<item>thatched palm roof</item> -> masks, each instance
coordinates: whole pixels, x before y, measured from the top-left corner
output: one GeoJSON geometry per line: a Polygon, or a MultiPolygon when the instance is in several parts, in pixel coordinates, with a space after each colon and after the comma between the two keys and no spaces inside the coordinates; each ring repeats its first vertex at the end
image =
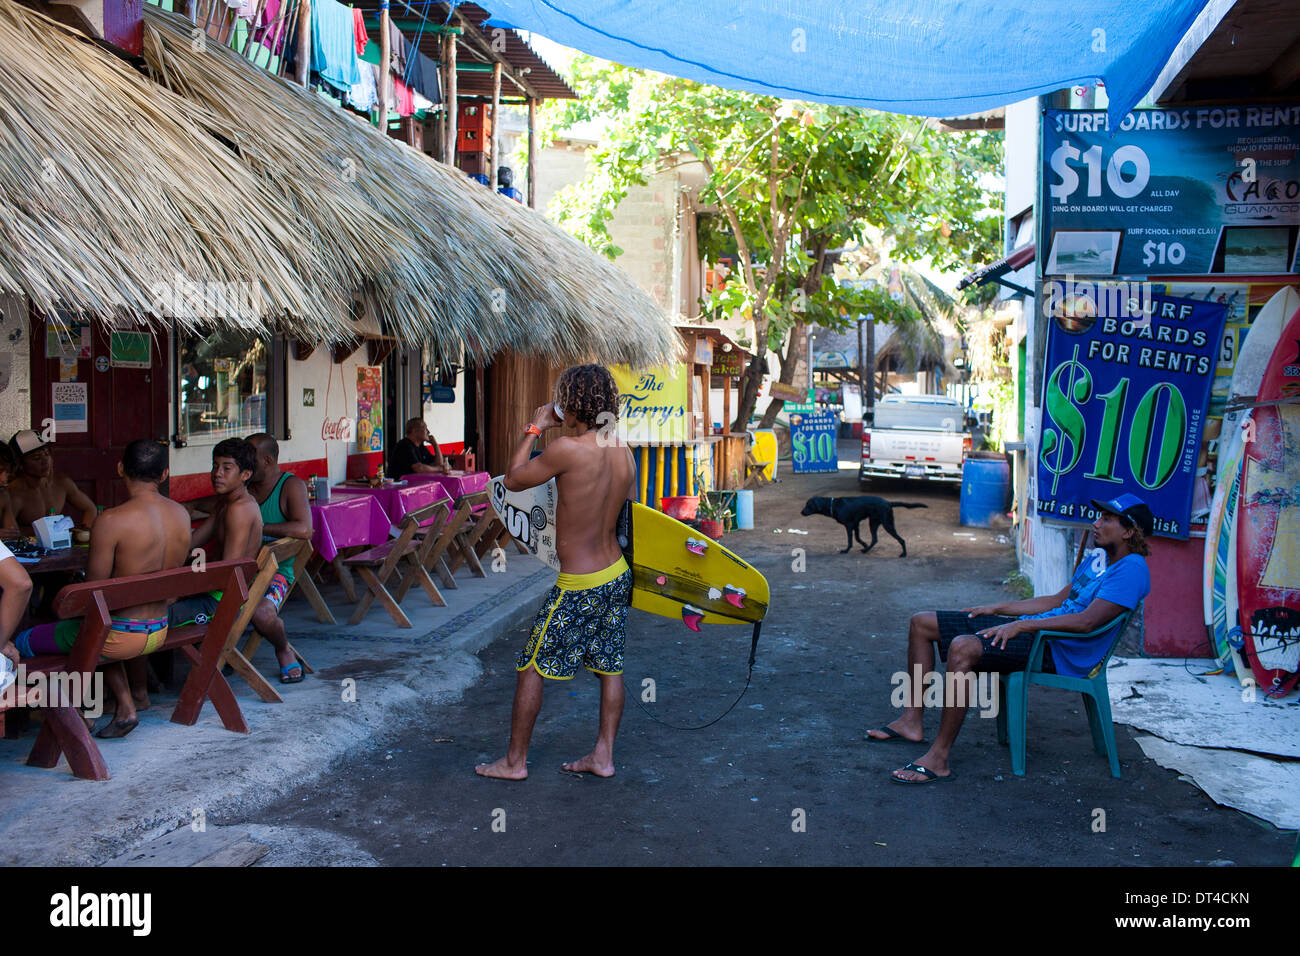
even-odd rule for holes
{"type": "MultiPolygon", "coordinates": [[[[223,321],[246,327],[261,327],[267,315],[292,314],[303,333],[326,335],[328,311],[313,309],[322,297],[311,276],[319,258],[306,236],[292,228],[291,211],[279,195],[213,135],[233,135],[217,117],[155,85],[68,28],[6,0],[0,0],[0,290],[26,295],[35,307],[54,318],[58,309],[89,312],[106,319],[124,316],[161,318],[154,307],[161,295],[176,307],[175,317],[188,328],[206,325],[201,298],[168,294],[178,275],[188,283],[253,283],[251,295],[232,295],[223,321]]],[[[343,305],[325,294],[325,309],[343,305]]]]}
{"type": "Polygon", "coordinates": [[[145,57],[160,82],[220,117],[234,132],[232,140],[247,164],[297,213],[296,225],[322,253],[323,281],[361,291],[387,330],[411,342],[430,341],[453,347],[463,339],[483,357],[508,348],[561,362],[587,358],[642,366],[668,360],[679,344],[664,312],[620,269],[601,258],[534,211],[488,191],[460,172],[396,141],[303,88],[258,69],[230,49],[210,41],[196,53],[189,21],[146,5],[145,57]]]}

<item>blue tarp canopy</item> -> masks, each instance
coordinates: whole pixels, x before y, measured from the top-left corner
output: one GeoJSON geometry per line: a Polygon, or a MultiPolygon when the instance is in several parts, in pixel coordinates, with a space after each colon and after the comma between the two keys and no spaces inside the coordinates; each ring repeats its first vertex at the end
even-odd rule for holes
{"type": "Polygon", "coordinates": [[[492,13],[489,24],[531,31],[599,58],[729,88],[792,99],[841,104],[921,116],[950,117],[982,111],[1075,85],[1104,80],[1114,120],[1144,97],[1177,44],[1208,0],[865,0],[477,0],[492,13]]]}

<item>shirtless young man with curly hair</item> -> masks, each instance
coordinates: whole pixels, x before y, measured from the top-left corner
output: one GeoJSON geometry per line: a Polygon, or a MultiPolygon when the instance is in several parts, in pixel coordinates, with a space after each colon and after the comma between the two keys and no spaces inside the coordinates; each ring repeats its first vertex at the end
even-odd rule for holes
{"type": "Polygon", "coordinates": [[[518,491],[542,485],[554,477],[557,484],[556,537],[561,569],[557,581],[537,615],[530,637],[519,657],[508,752],[502,759],[475,767],[481,776],[520,780],[527,776],[526,756],[534,724],[540,710],[545,679],[569,680],[583,667],[598,676],[601,686],[599,733],[594,749],[582,759],[562,765],[565,770],[607,777],[614,775],[613,746],[624,703],[623,650],[632,575],[616,540],[615,527],[624,502],[634,495],[635,469],[630,449],[606,436],[617,416],[618,391],[611,375],[602,365],[584,365],[565,370],[555,388],[555,402],[539,407],[516,448],[503,482],[508,490],[518,491]],[[536,438],[544,431],[562,425],[577,428],[577,436],[556,438],[536,458],[529,458],[536,438]],[[557,417],[555,406],[563,410],[563,420],[557,417]]]}

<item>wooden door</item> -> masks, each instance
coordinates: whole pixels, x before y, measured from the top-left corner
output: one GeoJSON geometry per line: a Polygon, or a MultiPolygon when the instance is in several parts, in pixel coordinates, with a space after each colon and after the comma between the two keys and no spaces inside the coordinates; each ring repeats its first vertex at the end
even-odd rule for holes
{"type": "Polygon", "coordinates": [[[127,493],[115,470],[127,443],[139,438],[153,438],[167,443],[169,418],[167,336],[149,336],[149,368],[114,366],[111,361],[109,333],[101,323],[92,323],[87,356],[84,348],[75,360],[75,370],[62,368],[61,358],[49,356],[46,338],[46,320],[33,311],[31,343],[32,425],[39,433],[45,420],[54,420],[53,389],[67,377],[86,385],[87,411],[84,431],[55,426],[53,451],[55,470],[69,476],[98,505],[110,507],[124,501],[127,493]]]}

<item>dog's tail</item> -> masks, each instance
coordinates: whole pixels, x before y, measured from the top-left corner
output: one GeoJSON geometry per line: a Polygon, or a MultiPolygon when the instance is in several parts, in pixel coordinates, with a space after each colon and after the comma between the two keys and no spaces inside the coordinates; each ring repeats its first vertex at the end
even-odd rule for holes
{"type": "Polygon", "coordinates": [[[927,508],[928,505],[921,503],[914,503],[891,501],[889,503],[892,507],[907,508],[927,508]]]}

